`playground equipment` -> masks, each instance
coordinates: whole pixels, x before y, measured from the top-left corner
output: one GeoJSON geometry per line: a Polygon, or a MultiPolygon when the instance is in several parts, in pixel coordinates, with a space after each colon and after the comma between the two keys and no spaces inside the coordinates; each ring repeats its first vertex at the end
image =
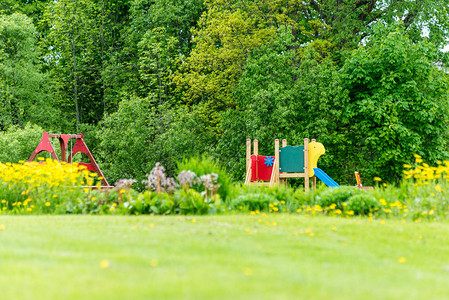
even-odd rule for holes
{"type": "Polygon", "coordinates": [[[355,174],[357,185],[356,187],[362,189],[369,190],[374,188],[370,186],[362,186],[360,174],[356,171],[354,172],[355,174]]]}
{"type": "Polygon", "coordinates": [[[103,184],[102,188],[109,188],[110,186],[95,160],[93,156],[87,146],[83,138],[83,134],[49,134],[48,132],[44,132],[42,138],[40,142],[28,160],[28,162],[32,162],[38,154],[44,151],[49,152],[52,158],[60,162],[63,161],[67,163],[71,163],[74,155],[80,152],[86,155],[90,161],[90,163],[81,162],[77,165],[85,166],[89,171],[96,172],[100,177],[103,184]],[[52,145],[49,138],[58,138],[60,144],[61,152],[61,159],[58,158],[52,145]],[[72,148],[67,158],[66,159],[66,154],[68,143],[70,139],[76,139],[75,144],[72,148]]]}
{"type": "Polygon", "coordinates": [[[309,191],[310,180],[311,178],[313,190],[316,186],[316,179],[317,177],[324,182],[327,186],[334,187],[340,186],[323,171],[317,167],[318,158],[325,153],[325,147],[313,139],[309,144],[309,139],[305,138],[304,145],[296,146],[287,146],[287,140],[282,140],[282,147],[280,148],[278,139],[275,140],[275,156],[264,156],[258,155],[258,141],[254,139],[253,146],[254,153],[251,155],[251,139],[247,139],[246,168],[246,175],[245,184],[264,185],[272,187],[279,184],[281,181],[285,183],[288,178],[304,178],[304,185],[305,191],[309,191]]]}

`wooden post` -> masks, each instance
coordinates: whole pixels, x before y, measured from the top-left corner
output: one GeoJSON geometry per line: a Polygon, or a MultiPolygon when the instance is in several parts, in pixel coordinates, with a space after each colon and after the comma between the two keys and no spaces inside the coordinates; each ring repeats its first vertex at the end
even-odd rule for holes
{"type": "Polygon", "coordinates": [[[259,181],[258,172],[258,140],[255,139],[253,142],[253,153],[255,156],[256,157],[255,162],[256,163],[255,168],[255,181],[257,182],[259,181]]]}
{"type": "Polygon", "coordinates": [[[304,180],[305,192],[308,192],[309,190],[309,145],[308,147],[309,142],[308,138],[305,138],[304,141],[304,174],[305,172],[304,180]]]}
{"type": "Polygon", "coordinates": [[[246,172],[245,185],[248,185],[251,181],[252,172],[251,169],[251,162],[250,162],[246,172]]]}
{"type": "MultiPolygon", "coordinates": [[[[287,141],[288,140],[284,139],[282,141],[282,147],[286,147],[287,145],[287,141]]],[[[287,179],[282,179],[282,183],[286,186],[287,186],[287,179]]],[[[279,177],[279,170],[278,173],[278,180],[281,181],[279,177]]]]}
{"type": "MultiPolygon", "coordinates": [[[[312,178],[312,189],[315,190],[316,188],[316,178],[315,174],[312,178]]],[[[316,142],[316,139],[312,139],[311,141],[314,142],[316,142]]]]}
{"type": "Polygon", "coordinates": [[[246,142],[246,169],[247,171],[250,164],[251,154],[251,139],[247,139],[246,142]]]}
{"type": "Polygon", "coordinates": [[[258,154],[258,140],[254,140],[253,143],[253,149],[254,147],[253,151],[253,154],[257,156],[258,154]]]}
{"type": "Polygon", "coordinates": [[[279,162],[280,164],[279,155],[279,139],[275,139],[275,163],[274,161],[275,168],[273,168],[274,176],[274,180],[277,186],[279,185],[279,166],[280,168],[279,162]]]}
{"type": "Polygon", "coordinates": [[[249,184],[251,179],[251,139],[247,139],[246,142],[246,170],[245,185],[249,184]]]}

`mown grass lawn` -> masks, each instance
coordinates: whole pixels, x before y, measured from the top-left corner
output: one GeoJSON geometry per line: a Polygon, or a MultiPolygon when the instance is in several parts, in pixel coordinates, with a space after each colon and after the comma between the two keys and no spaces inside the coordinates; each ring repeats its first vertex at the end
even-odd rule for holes
{"type": "Polygon", "coordinates": [[[0,299],[406,299],[449,299],[449,223],[415,223],[396,220],[374,221],[325,217],[309,217],[282,214],[278,215],[236,215],[195,217],[105,216],[0,216],[0,299]]]}

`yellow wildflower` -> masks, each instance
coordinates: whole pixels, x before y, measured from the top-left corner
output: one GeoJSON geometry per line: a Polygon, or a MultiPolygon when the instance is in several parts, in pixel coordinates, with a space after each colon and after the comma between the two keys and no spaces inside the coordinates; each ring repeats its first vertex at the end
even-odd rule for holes
{"type": "Polygon", "coordinates": [[[406,262],[406,258],[404,257],[399,257],[398,259],[398,263],[405,263],[406,262]]]}
{"type": "Polygon", "coordinates": [[[243,274],[246,276],[250,276],[252,273],[251,269],[247,268],[246,267],[243,271],[243,274]]]}
{"type": "Polygon", "coordinates": [[[108,260],[102,260],[100,263],[100,268],[103,269],[104,269],[108,268],[110,264],[108,260]]]}
{"type": "Polygon", "coordinates": [[[157,259],[153,259],[150,261],[150,265],[153,267],[157,267],[158,265],[158,260],[157,259]]]}

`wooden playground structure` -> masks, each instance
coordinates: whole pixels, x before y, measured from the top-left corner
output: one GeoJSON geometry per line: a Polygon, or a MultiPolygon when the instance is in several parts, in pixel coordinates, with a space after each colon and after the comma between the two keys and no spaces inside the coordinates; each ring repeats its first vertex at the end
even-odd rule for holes
{"type": "Polygon", "coordinates": [[[87,146],[83,138],[83,134],[49,134],[48,132],[44,132],[41,140],[36,148],[28,160],[28,162],[32,162],[36,157],[40,153],[45,151],[50,153],[51,157],[55,160],[61,162],[72,163],[73,158],[75,154],[80,153],[85,154],[90,161],[89,163],[79,162],[78,165],[83,166],[88,170],[97,173],[102,182],[103,186],[100,188],[110,188],[109,184],[101,170],[87,146]],[[56,138],[59,140],[61,152],[61,159],[59,159],[51,143],[49,138],[56,138]],[[68,149],[68,142],[73,140],[71,139],[75,139],[75,143],[69,152],[69,154],[66,158],[66,153],[68,149]]]}
{"type": "Polygon", "coordinates": [[[314,139],[309,144],[309,139],[305,138],[303,145],[297,146],[289,146],[286,139],[282,139],[282,148],[279,144],[279,139],[275,140],[275,156],[261,156],[258,152],[258,140],[253,140],[253,153],[251,153],[251,139],[247,139],[246,144],[246,173],[245,184],[272,186],[278,186],[281,182],[286,183],[287,178],[304,178],[304,187],[305,191],[309,191],[310,181],[312,182],[312,189],[316,188],[316,175],[319,175],[321,180],[330,186],[339,186],[334,181],[321,170],[317,168],[317,164],[319,157],[325,153],[325,147],[314,139]]]}

